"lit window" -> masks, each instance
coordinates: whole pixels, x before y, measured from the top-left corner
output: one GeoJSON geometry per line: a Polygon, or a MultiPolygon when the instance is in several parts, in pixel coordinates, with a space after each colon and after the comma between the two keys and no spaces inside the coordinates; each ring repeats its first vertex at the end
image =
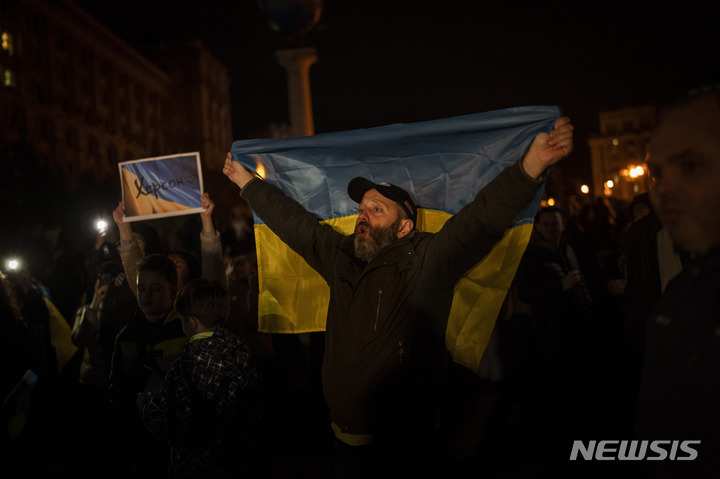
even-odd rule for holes
{"type": "Polygon", "coordinates": [[[7,69],[3,69],[2,72],[2,85],[6,87],[15,87],[15,78],[12,70],[7,69]]]}
{"type": "Polygon", "coordinates": [[[13,53],[13,47],[12,36],[10,33],[3,31],[0,36],[0,47],[5,51],[12,55],[13,53]]]}

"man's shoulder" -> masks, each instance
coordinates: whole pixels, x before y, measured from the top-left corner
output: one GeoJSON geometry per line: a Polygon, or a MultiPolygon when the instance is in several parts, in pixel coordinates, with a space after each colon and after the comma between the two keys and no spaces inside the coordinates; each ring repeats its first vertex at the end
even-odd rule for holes
{"type": "Polygon", "coordinates": [[[208,349],[212,350],[229,345],[244,344],[244,341],[237,335],[225,327],[219,326],[210,333],[205,333],[205,337],[200,337],[188,343],[190,345],[194,348],[208,349]]]}
{"type": "Polygon", "coordinates": [[[552,251],[549,245],[539,237],[535,237],[529,242],[526,248],[526,254],[537,255],[542,254],[546,254],[552,251]]]}
{"type": "Polygon", "coordinates": [[[192,363],[203,370],[210,370],[221,375],[226,373],[220,373],[219,364],[224,364],[222,369],[226,371],[243,370],[253,362],[249,347],[246,341],[225,328],[217,328],[211,337],[194,341],[188,344],[185,351],[187,355],[184,361],[187,364],[192,363]]]}
{"type": "Polygon", "coordinates": [[[223,327],[218,327],[208,341],[207,344],[210,344],[212,349],[219,350],[230,350],[230,349],[242,352],[243,351],[249,351],[249,347],[246,341],[231,331],[223,327]]]}
{"type": "Polygon", "coordinates": [[[418,229],[414,230],[410,238],[410,241],[423,241],[427,239],[431,238],[437,233],[434,233],[422,230],[418,229]]]}
{"type": "Polygon", "coordinates": [[[173,307],[166,315],[162,323],[164,329],[168,327],[172,328],[176,328],[178,327],[182,328],[182,322],[178,313],[173,307]]]}
{"type": "Polygon", "coordinates": [[[407,239],[407,241],[405,244],[409,245],[417,250],[418,248],[422,248],[424,244],[433,239],[436,235],[436,233],[415,229],[407,239]]]}

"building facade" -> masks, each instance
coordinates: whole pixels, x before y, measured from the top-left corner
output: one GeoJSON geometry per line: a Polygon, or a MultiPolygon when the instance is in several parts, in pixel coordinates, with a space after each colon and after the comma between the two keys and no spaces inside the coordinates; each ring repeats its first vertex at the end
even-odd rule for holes
{"type": "Polygon", "coordinates": [[[590,148],[593,181],[592,193],[595,198],[608,197],[629,202],[637,195],[648,191],[650,184],[650,178],[645,164],[649,153],[649,140],[656,121],[656,109],[652,104],[599,112],[599,133],[591,135],[588,141],[590,148]]]}
{"type": "Polygon", "coordinates": [[[199,151],[204,170],[219,170],[232,141],[229,80],[228,71],[198,42],[160,46],[142,53],[133,48],[69,0],[0,0],[0,32],[2,43],[0,54],[0,144],[5,146],[23,143],[29,145],[35,159],[42,168],[55,172],[71,190],[82,177],[101,184],[119,185],[118,162],[195,151],[199,151]]]}

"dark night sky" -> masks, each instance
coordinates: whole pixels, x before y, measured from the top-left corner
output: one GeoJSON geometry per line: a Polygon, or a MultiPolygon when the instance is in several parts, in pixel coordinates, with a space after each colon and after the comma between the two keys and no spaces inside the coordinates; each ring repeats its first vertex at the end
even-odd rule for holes
{"type": "MultiPolygon", "coordinates": [[[[576,125],[576,150],[563,166],[569,175],[590,180],[588,136],[597,130],[598,110],[648,103],[686,86],[718,78],[718,54],[709,47],[717,47],[717,19],[691,1],[662,6],[655,2],[578,2],[556,1],[533,2],[448,0],[424,2],[384,0],[326,0],[320,25],[305,41],[318,50],[318,62],[309,70],[316,133],[380,126],[393,123],[430,120],[503,108],[532,105],[559,105],[576,125]]],[[[184,5],[180,2],[137,0],[111,1],[77,0],[81,6],[131,44],[139,45],[198,37],[231,72],[234,139],[247,139],[260,124],[288,122],[285,72],[275,61],[274,51],[285,46],[267,27],[255,0],[209,1],[184,5]]]]}

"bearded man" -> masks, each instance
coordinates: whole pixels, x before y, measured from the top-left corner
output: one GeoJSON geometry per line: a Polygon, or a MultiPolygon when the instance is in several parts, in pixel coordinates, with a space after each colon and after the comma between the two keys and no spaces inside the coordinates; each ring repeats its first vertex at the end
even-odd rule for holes
{"type": "Polygon", "coordinates": [[[241,188],[241,195],[265,224],[323,277],[330,287],[322,371],[324,393],[335,434],[335,477],[365,477],[378,474],[402,477],[436,477],[433,467],[434,453],[441,448],[434,441],[446,353],[444,336],[456,281],[483,258],[502,237],[518,213],[534,198],[546,169],[572,151],[572,125],[566,116],[555,123],[553,132],[537,134],[525,156],[480,191],[475,199],[433,234],[416,230],[417,208],[409,194],[398,186],[356,178],[349,183],[348,194],[359,206],[354,235],[346,236],[321,222],[299,204],[248,171],[228,153],[222,173],[241,188]]]}

